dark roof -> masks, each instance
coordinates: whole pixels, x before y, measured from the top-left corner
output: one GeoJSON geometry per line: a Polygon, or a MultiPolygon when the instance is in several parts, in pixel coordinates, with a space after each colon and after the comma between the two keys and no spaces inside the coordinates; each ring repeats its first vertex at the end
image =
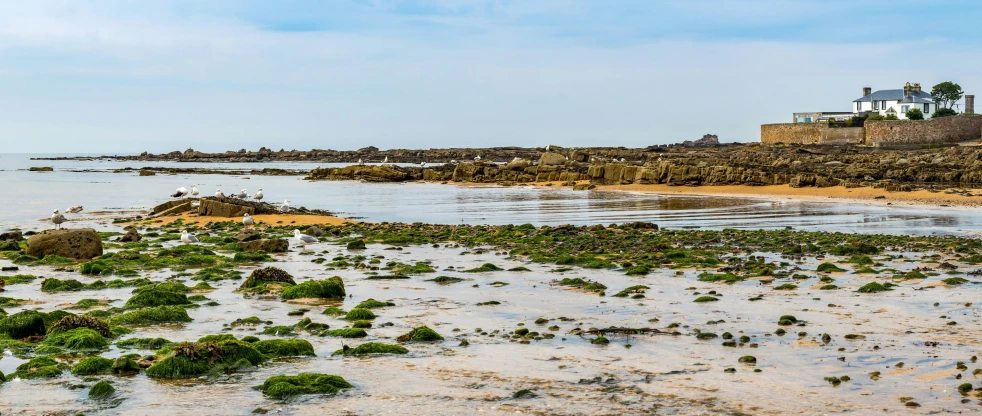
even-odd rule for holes
{"type": "Polygon", "coordinates": [[[904,103],[911,104],[909,103],[918,104],[934,104],[933,97],[929,97],[930,99],[923,98],[919,97],[912,96],[910,97],[904,97],[899,103],[904,103]]]}
{"type": "MultiPolygon", "coordinates": [[[[881,90],[874,92],[870,95],[854,100],[854,102],[887,101],[892,101],[903,100],[905,96],[903,89],[894,89],[892,90],[881,90]]],[[[933,103],[933,97],[930,93],[922,91],[911,91],[911,96],[927,100],[931,103],[933,103]]]]}

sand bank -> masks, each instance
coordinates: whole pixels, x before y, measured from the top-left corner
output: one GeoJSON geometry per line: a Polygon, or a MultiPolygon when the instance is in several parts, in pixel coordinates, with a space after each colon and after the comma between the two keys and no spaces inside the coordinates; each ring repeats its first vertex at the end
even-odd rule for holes
{"type": "MultiPolygon", "coordinates": [[[[356,221],[333,216],[305,215],[275,214],[270,214],[266,215],[257,215],[253,216],[257,225],[266,224],[271,226],[292,224],[300,226],[319,225],[339,225],[356,221]]],[[[195,213],[185,213],[178,215],[161,217],[149,219],[149,221],[159,224],[169,224],[182,218],[186,224],[201,224],[211,222],[234,221],[241,221],[241,218],[237,218],[206,216],[200,216],[195,213]]]]}

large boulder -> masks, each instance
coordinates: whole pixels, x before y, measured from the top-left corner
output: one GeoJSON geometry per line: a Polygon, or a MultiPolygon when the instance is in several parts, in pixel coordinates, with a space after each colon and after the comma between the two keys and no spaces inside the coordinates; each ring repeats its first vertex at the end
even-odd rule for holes
{"type": "Polygon", "coordinates": [[[508,163],[505,168],[506,170],[510,170],[523,171],[532,165],[531,161],[524,159],[517,159],[508,163]]]}
{"type": "Polygon", "coordinates": [[[542,154],[539,160],[539,166],[558,166],[565,165],[567,161],[566,157],[559,153],[553,152],[546,152],[542,154]]]}
{"type": "Polygon", "coordinates": [[[120,242],[139,242],[142,238],[137,231],[136,228],[129,227],[127,233],[119,238],[117,241],[120,242]]]}
{"type": "Polygon", "coordinates": [[[19,241],[23,240],[23,234],[19,231],[11,231],[0,234],[0,240],[5,241],[19,241]]]}
{"type": "Polygon", "coordinates": [[[30,237],[27,242],[26,254],[39,258],[50,255],[56,255],[69,258],[84,260],[97,257],[103,255],[103,246],[99,234],[91,228],[79,229],[48,230],[30,237]]]}
{"type": "Polygon", "coordinates": [[[248,252],[254,252],[277,253],[287,252],[289,248],[289,242],[285,239],[260,239],[262,240],[247,241],[239,244],[243,251],[248,252]]]}
{"type": "Polygon", "coordinates": [[[245,213],[249,213],[251,215],[255,214],[255,209],[251,207],[247,206],[225,203],[207,199],[201,199],[198,214],[202,216],[229,217],[243,217],[245,213]]]}

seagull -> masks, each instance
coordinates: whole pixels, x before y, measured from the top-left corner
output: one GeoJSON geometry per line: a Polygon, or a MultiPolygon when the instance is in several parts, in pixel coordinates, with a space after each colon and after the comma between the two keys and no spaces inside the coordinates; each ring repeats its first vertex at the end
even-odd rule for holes
{"type": "Polygon", "coordinates": [[[547,151],[549,151],[551,147],[551,145],[547,145],[545,149],[547,151]]]}
{"type": "Polygon", "coordinates": [[[481,160],[481,156],[479,155],[474,158],[475,161],[479,161],[481,160]]]}
{"type": "Polygon", "coordinates": [[[181,235],[181,241],[186,244],[191,244],[198,243],[199,241],[196,237],[196,236],[189,234],[187,230],[182,230],[181,235]]]}
{"type": "Polygon", "coordinates": [[[225,196],[221,191],[222,190],[218,189],[215,194],[215,198],[220,201],[224,200],[225,196]]]}
{"type": "Polygon", "coordinates": [[[83,211],[83,206],[79,205],[80,206],[73,206],[66,209],[66,213],[79,213],[83,211]]]}
{"type": "Polygon", "coordinates": [[[301,252],[305,249],[308,244],[314,244],[319,242],[319,240],[313,236],[302,234],[299,229],[295,229],[294,236],[298,241],[302,248],[301,252]]]}
{"type": "Polygon", "coordinates": [[[55,224],[56,229],[60,229],[60,224],[61,224],[66,221],[66,218],[61,214],[59,210],[55,209],[51,217],[51,221],[55,224]]]}
{"type": "Polygon", "coordinates": [[[254,220],[252,216],[248,213],[245,213],[242,221],[244,226],[251,227],[254,225],[254,220]]]}
{"type": "Polygon", "coordinates": [[[279,209],[280,212],[285,212],[289,211],[290,207],[290,202],[292,202],[288,199],[284,201],[284,202],[279,209]]]}
{"type": "Polygon", "coordinates": [[[420,162],[420,166],[423,167],[427,166],[426,165],[426,162],[424,161],[422,162],[420,162]]]}
{"type": "Polygon", "coordinates": [[[175,193],[171,195],[171,197],[176,198],[182,198],[187,195],[188,191],[185,187],[181,187],[177,189],[175,193]]]}
{"type": "Polygon", "coordinates": [[[365,163],[361,160],[363,159],[359,159],[357,163],[358,166],[363,166],[364,164],[365,163]]]}
{"type": "Polygon", "coordinates": [[[451,160],[450,163],[454,165],[458,164],[459,163],[455,160],[451,160]]]}
{"type": "Polygon", "coordinates": [[[192,185],[191,191],[190,194],[193,197],[197,197],[199,194],[199,192],[195,185],[192,185]]]}
{"type": "Polygon", "coordinates": [[[248,193],[247,195],[246,189],[242,189],[242,191],[238,194],[235,196],[240,199],[244,199],[248,198],[248,193]]]}
{"type": "Polygon", "coordinates": [[[388,158],[387,155],[381,163],[384,164],[388,163],[388,158]]]}
{"type": "Polygon", "coordinates": [[[254,199],[258,201],[263,199],[263,195],[262,190],[260,187],[254,196],[254,199]]]}

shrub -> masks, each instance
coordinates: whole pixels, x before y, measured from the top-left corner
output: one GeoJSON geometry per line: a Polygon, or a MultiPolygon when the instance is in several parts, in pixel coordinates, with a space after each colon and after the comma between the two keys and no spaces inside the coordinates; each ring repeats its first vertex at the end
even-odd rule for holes
{"type": "Polygon", "coordinates": [[[948,108],[939,108],[932,114],[932,118],[955,116],[958,114],[955,110],[948,108]]]}
{"type": "Polygon", "coordinates": [[[923,120],[924,116],[923,112],[919,109],[915,108],[909,110],[906,114],[907,118],[910,120],[923,120]]]}

